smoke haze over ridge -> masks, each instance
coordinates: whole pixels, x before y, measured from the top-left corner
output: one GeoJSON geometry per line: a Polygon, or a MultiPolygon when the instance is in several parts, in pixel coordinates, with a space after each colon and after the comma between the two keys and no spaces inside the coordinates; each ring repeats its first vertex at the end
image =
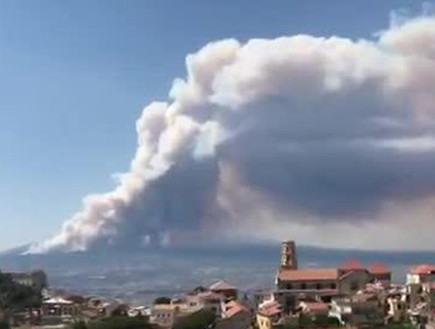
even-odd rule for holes
{"type": "Polygon", "coordinates": [[[165,244],[178,240],[248,239],[271,241],[292,236],[302,243],[354,248],[435,249],[432,233],[435,229],[434,213],[435,199],[435,18],[428,15],[393,25],[373,40],[352,40],[340,37],[288,36],[275,39],[252,39],[243,44],[231,39],[211,43],[186,58],[187,78],[175,79],[167,102],[155,102],[146,107],[136,124],[138,147],[129,172],[118,176],[119,184],[113,192],[85,197],[82,210],[72,216],[53,238],[31,248],[29,252],[81,251],[100,245],[139,246],[158,241],[165,244]]]}

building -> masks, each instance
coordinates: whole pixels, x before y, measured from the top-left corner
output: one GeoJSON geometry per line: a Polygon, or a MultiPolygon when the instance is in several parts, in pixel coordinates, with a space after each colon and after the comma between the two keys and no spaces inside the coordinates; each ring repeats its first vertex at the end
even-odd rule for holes
{"type": "Polygon", "coordinates": [[[217,316],[221,316],[222,308],[222,303],[226,300],[223,296],[214,292],[206,290],[207,291],[202,291],[190,293],[185,296],[185,302],[187,309],[187,313],[192,313],[198,311],[202,309],[208,309],[214,312],[217,316]]]}
{"type": "Polygon", "coordinates": [[[216,329],[247,329],[251,327],[252,323],[252,314],[250,310],[246,306],[241,303],[237,301],[231,301],[224,304],[222,314],[222,319],[218,320],[216,324],[216,329]]]}
{"type": "Polygon", "coordinates": [[[407,292],[409,296],[409,302],[411,310],[422,307],[418,305],[426,302],[423,289],[423,285],[427,285],[431,283],[435,282],[435,266],[433,265],[423,264],[412,267],[406,277],[407,292]]]}
{"type": "Polygon", "coordinates": [[[387,286],[391,284],[392,275],[391,270],[389,270],[385,265],[378,263],[376,263],[371,265],[368,269],[368,270],[372,276],[372,281],[375,282],[379,282],[387,286]]]}
{"type": "Polygon", "coordinates": [[[177,305],[167,304],[157,304],[152,307],[149,320],[151,324],[156,324],[163,328],[172,328],[179,314],[179,308],[177,305]]]}
{"type": "Polygon", "coordinates": [[[419,323],[428,323],[429,326],[433,325],[435,321],[435,265],[423,264],[412,267],[407,275],[407,285],[406,285],[409,301],[409,312],[414,320],[419,323]]]}
{"type": "Polygon", "coordinates": [[[219,281],[209,287],[209,290],[213,292],[214,293],[221,295],[227,300],[231,300],[231,299],[235,300],[238,296],[238,292],[237,288],[223,281],[219,281]]]}
{"type": "Polygon", "coordinates": [[[325,302],[330,302],[332,297],[342,295],[352,295],[357,291],[365,287],[365,285],[373,280],[371,273],[357,262],[351,262],[346,264],[340,268],[298,268],[297,253],[294,241],[287,241],[282,244],[281,253],[281,261],[279,270],[276,279],[276,290],[273,297],[283,306],[285,311],[294,311],[298,300],[309,298],[319,299],[325,302]]]}
{"type": "Polygon", "coordinates": [[[283,310],[281,306],[278,302],[274,301],[266,301],[260,305],[256,317],[257,325],[259,329],[271,329],[276,328],[282,324],[282,319],[284,314],[283,310]]]}
{"type": "Polygon", "coordinates": [[[285,269],[294,270],[298,269],[298,261],[296,253],[296,246],[294,241],[288,240],[290,241],[286,241],[282,242],[281,249],[281,260],[280,264],[281,268],[285,269]]]}
{"type": "Polygon", "coordinates": [[[421,284],[427,282],[435,282],[435,265],[422,264],[414,267],[409,271],[406,278],[407,284],[421,284]]]}
{"type": "Polygon", "coordinates": [[[323,316],[328,316],[329,312],[329,309],[328,304],[322,302],[314,301],[300,301],[298,307],[299,309],[302,314],[312,317],[323,316]]]}
{"type": "Polygon", "coordinates": [[[42,315],[45,320],[49,319],[52,321],[56,320],[60,322],[70,322],[81,317],[81,306],[73,301],[65,299],[61,297],[53,297],[49,299],[42,302],[42,315]]]}

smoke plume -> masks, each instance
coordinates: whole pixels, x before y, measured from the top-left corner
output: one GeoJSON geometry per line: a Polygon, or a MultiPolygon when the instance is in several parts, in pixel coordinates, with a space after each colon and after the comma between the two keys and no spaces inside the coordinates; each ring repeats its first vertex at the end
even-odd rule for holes
{"type": "Polygon", "coordinates": [[[138,247],[152,243],[174,243],[186,241],[255,239],[266,241],[292,237],[304,243],[342,247],[369,248],[409,248],[434,249],[435,176],[435,17],[419,17],[391,27],[370,40],[354,40],[338,37],[290,36],[273,39],[253,39],[243,43],[230,39],[211,43],[186,58],[187,78],[175,79],[167,102],[155,102],[146,107],[136,124],[138,146],[129,171],[119,177],[120,181],[115,190],[105,194],[87,196],[80,211],[72,216],[52,239],[32,247],[31,252],[78,251],[105,245],[138,247]]]}

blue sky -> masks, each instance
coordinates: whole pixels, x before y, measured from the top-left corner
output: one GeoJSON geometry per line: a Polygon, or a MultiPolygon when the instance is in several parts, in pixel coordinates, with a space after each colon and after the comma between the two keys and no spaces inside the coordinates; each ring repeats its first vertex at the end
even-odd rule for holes
{"type": "Polygon", "coordinates": [[[402,9],[412,14],[420,14],[423,1],[410,0],[306,1],[282,1],[224,0],[220,1],[188,0],[97,1],[93,0],[70,1],[46,0],[30,1],[0,0],[0,180],[0,249],[46,238],[56,231],[65,220],[80,207],[82,197],[92,192],[103,192],[114,187],[111,173],[127,171],[136,143],[134,124],[143,107],[153,100],[164,100],[174,77],[184,76],[184,58],[187,53],[195,51],[209,41],[232,37],[242,40],[259,37],[272,37],[303,33],[317,35],[337,35],[355,38],[370,38],[375,32],[387,27],[391,11],[402,9]]]}

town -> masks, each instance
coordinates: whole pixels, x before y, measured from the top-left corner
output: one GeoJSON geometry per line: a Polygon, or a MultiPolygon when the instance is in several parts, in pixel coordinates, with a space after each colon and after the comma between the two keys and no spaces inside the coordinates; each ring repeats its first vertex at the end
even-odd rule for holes
{"type": "Polygon", "coordinates": [[[269,290],[263,290],[247,293],[224,281],[217,282],[208,287],[198,286],[180,296],[162,296],[155,299],[153,305],[129,305],[122,301],[96,296],[83,296],[51,288],[46,274],[40,270],[28,273],[14,273],[0,272],[0,328],[73,328],[77,329],[94,328],[162,328],[166,329],[199,328],[235,329],[316,328],[435,328],[435,265],[416,265],[409,269],[405,283],[392,283],[392,273],[385,265],[377,263],[366,266],[356,260],[351,260],[336,268],[302,268],[298,266],[297,248],[294,241],[284,241],[281,247],[280,261],[273,287],[269,290]]]}

